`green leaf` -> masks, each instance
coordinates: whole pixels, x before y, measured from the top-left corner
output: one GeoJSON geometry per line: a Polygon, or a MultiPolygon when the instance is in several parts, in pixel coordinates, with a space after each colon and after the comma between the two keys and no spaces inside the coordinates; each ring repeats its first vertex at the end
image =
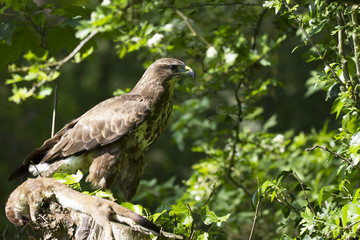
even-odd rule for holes
{"type": "Polygon", "coordinates": [[[358,202],[358,197],[360,192],[360,188],[358,188],[355,193],[353,199],[352,203],[356,204],[354,203],[358,202]]]}
{"type": "Polygon", "coordinates": [[[83,176],[82,172],[79,169],[76,174],[72,174],[70,175],[66,173],[55,173],[53,177],[55,179],[65,184],[70,185],[75,183],[79,183],[83,176]]]}
{"type": "Polygon", "coordinates": [[[79,42],[79,41],[75,36],[75,31],[72,27],[68,26],[53,26],[55,27],[51,27],[48,31],[47,38],[47,45],[49,49],[52,56],[56,56],[60,51],[61,49],[66,48],[68,52],[72,51],[79,42]]]}
{"type": "Polygon", "coordinates": [[[290,213],[290,209],[287,207],[282,207],[281,210],[285,218],[289,218],[288,217],[290,213]]]}
{"type": "Polygon", "coordinates": [[[95,191],[94,195],[98,197],[105,198],[107,198],[111,200],[115,198],[114,197],[112,193],[110,192],[103,191],[97,190],[99,191],[95,191]]]}
{"type": "Polygon", "coordinates": [[[322,205],[322,201],[323,195],[324,187],[322,188],[321,189],[318,195],[318,203],[320,209],[322,205]]]}
{"type": "Polygon", "coordinates": [[[261,187],[261,194],[267,193],[266,192],[268,187],[270,183],[268,179],[267,181],[264,182],[261,187]]]}
{"type": "Polygon", "coordinates": [[[129,202],[122,202],[121,205],[122,206],[131,210],[140,215],[144,215],[143,212],[144,208],[140,205],[139,204],[135,205],[129,202]]]}
{"type": "Polygon", "coordinates": [[[224,215],[226,216],[219,217],[212,211],[210,210],[208,205],[206,205],[204,206],[205,210],[205,217],[204,224],[208,225],[212,223],[216,223],[219,227],[220,226],[222,222],[227,221],[228,217],[229,219],[230,214],[224,215]]]}
{"type": "Polygon", "coordinates": [[[46,16],[44,12],[40,12],[37,14],[33,15],[33,22],[34,24],[39,26],[40,28],[44,28],[44,27],[46,20],[46,16]]]}
{"type": "Polygon", "coordinates": [[[163,214],[167,211],[166,209],[164,210],[160,213],[154,213],[152,216],[152,218],[153,222],[157,222],[155,221],[163,214]]]}
{"type": "Polygon", "coordinates": [[[186,227],[190,227],[192,225],[193,221],[193,217],[190,215],[186,217],[183,223],[186,227]]]}
{"type": "Polygon", "coordinates": [[[342,209],[342,222],[344,226],[346,226],[348,222],[348,212],[350,205],[347,204],[343,206],[342,209]]]}
{"type": "Polygon", "coordinates": [[[13,84],[13,90],[12,88],[13,94],[13,96],[9,97],[9,100],[14,102],[18,104],[23,101],[25,101],[25,100],[33,95],[33,91],[32,93],[29,89],[25,88],[27,87],[17,88],[15,84],[13,84]]]}
{"type": "Polygon", "coordinates": [[[271,201],[272,203],[275,198],[276,196],[276,191],[273,191],[271,195],[271,201]]]}
{"type": "Polygon", "coordinates": [[[23,81],[24,79],[23,77],[17,74],[13,74],[11,75],[12,79],[7,79],[5,82],[6,85],[11,84],[12,84],[23,81]]]}
{"type": "Polygon", "coordinates": [[[49,86],[41,86],[39,91],[37,95],[36,93],[36,98],[39,99],[43,99],[48,96],[51,95],[52,91],[52,88],[49,86]]]}
{"type": "Polygon", "coordinates": [[[200,234],[197,239],[200,240],[208,240],[209,239],[209,235],[206,231],[205,233],[200,234]]]}
{"type": "Polygon", "coordinates": [[[340,96],[341,97],[339,97],[334,101],[331,111],[331,113],[336,113],[336,119],[337,119],[343,108],[345,104],[345,98],[340,96]]]}
{"type": "Polygon", "coordinates": [[[0,24],[0,41],[3,40],[5,40],[5,42],[7,45],[11,45],[12,43],[12,37],[14,32],[16,28],[16,22],[20,15],[19,11],[18,13],[17,11],[12,17],[6,20],[3,20],[0,24]]]}

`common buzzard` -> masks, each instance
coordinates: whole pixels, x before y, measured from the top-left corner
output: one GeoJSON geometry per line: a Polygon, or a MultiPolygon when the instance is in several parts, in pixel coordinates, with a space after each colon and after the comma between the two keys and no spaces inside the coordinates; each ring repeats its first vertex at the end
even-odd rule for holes
{"type": "Polygon", "coordinates": [[[134,88],[127,94],[110,98],[98,104],[78,118],[68,123],[51,138],[45,141],[41,147],[36,149],[27,156],[22,165],[10,175],[9,180],[16,178],[30,172],[33,176],[40,175],[47,178],[55,173],[74,173],[79,169],[84,173],[88,172],[86,181],[90,182],[95,189],[110,189],[112,184],[122,192],[126,200],[130,201],[136,192],[144,168],[143,154],[164,130],[168,122],[173,106],[174,87],[178,80],[186,76],[195,77],[194,71],[179,60],[171,58],[163,58],[154,62],[145,72],[134,88]]]}

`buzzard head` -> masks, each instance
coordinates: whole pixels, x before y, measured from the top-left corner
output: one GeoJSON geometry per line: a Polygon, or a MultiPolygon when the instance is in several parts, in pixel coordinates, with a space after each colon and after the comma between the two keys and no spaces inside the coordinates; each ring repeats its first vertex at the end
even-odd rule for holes
{"type": "Polygon", "coordinates": [[[179,79],[190,76],[194,79],[195,75],[194,71],[189,67],[185,65],[182,61],[172,58],[161,58],[153,63],[153,64],[149,66],[138,83],[134,88],[132,92],[140,92],[144,93],[150,88],[156,87],[156,86],[173,89],[174,85],[179,79]]]}
{"type": "Polygon", "coordinates": [[[193,70],[189,67],[187,66],[181,61],[177,59],[171,58],[161,58],[153,63],[148,69],[146,72],[152,72],[152,71],[162,76],[168,81],[174,79],[179,79],[187,76],[191,76],[194,80],[195,74],[193,70]]]}

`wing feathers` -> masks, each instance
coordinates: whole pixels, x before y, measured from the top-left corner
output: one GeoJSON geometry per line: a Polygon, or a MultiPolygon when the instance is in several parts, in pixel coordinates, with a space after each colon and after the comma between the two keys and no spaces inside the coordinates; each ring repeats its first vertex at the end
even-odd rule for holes
{"type": "Polygon", "coordinates": [[[127,94],[109,99],[97,105],[93,108],[77,119],[76,123],[71,125],[71,128],[66,129],[55,144],[50,149],[46,154],[42,162],[50,160],[59,157],[64,157],[80,153],[86,150],[90,150],[95,148],[98,146],[103,146],[115,141],[135,128],[143,122],[150,113],[152,103],[152,99],[145,99],[139,95],[131,94],[127,94]]]}

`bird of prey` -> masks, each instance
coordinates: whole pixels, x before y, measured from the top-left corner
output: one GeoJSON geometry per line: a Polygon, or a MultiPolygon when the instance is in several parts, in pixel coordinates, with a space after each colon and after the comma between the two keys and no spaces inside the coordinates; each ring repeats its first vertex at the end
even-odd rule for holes
{"type": "Polygon", "coordinates": [[[85,173],[88,172],[86,181],[91,183],[93,189],[100,189],[109,190],[114,183],[115,190],[120,190],[127,201],[131,200],[136,192],[144,167],[143,154],[164,130],[168,122],[173,106],[174,87],[178,80],[187,76],[195,78],[194,71],[178,59],[168,58],[162,58],[150,65],[136,85],[129,93],[108,99],[98,104],[78,118],[68,123],[52,137],[44,142],[42,146],[36,149],[27,156],[22,165],[10,175],[9,180],[13,179],[28,173],[45,177],[51,176],[55,173],[75,173],[78,169],[85,173]]]}

